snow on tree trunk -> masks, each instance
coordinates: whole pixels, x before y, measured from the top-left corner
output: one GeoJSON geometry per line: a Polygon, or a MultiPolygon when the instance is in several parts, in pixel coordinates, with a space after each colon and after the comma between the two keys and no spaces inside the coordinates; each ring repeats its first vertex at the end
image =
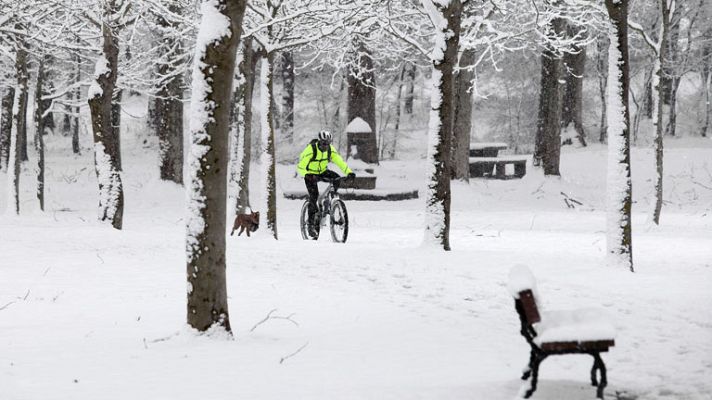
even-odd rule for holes
{"type": "Polygon", "coordinates": [[[230,328],[227,298],[225,249],[229,119],[236,50],[241,34],[241,26],[246,4],[245,0],[207,0],[202,3],[202,17],[196,44],[192,80],[192,97],[190,107],[190,145],[187,166],[187,194],[186,265],[188,289],[187,294],[187,321],[190,326],[203,332],[214,326],[229,332],[230,328]]]}
{"type": "Polygon", "coordinates": [[[15,91],[14,87],[7,87],[2,97],[0,116],[0,169],[3,167],[7,168],[11,146],[10,142],[11,140],[11,132],[13,113],[13,108],[15,95],[15,91]]]}
{"type": "Polygon", "coordinates": [[[44,135],[47,128],[45,114],[51,105],[41,98],[48,93],[47,87],[49,83],[47,79],[46,60],[46,56],[39,61],[36,84],[34,121],[35,127],[35,146],[37,154],[37,188],[36,193],[41,210],[44,211],[44,187],[45,157],[44,135]]]}
{"type": "Polygon", "coordinates": [[[261,99],[261,140],[263,148],[261,155],[262,180],[263,200],[266,211],[266,232],[270,234],[278,240],[277,223],[276,195],[275,151],[273,117],[273,88],[272,65],[274,57],[273,53],[266,53],[261,61],[261,75],[260,79],[261,99]]]}
{"type": "Polygon", "coordinates": [[[455,106],[454,68],[457,64],[457,56],[459,39],[461,10],[462,6],[459,0],[446,1],[442,0],[435,3],[431,0],[423,0],[424,7],[435,27],[434,46],[431,54],[432,68],[431,87],[431,109],[429,119],[426,171],[427,182],[424,245],[441,246],[446,252],[450,250],[449,238],[451,193],[450,188],[450,158],[455,106]]]}
{"type": "Polygon", "coordinates": [[[600,99],[601,101],[601,116],[599,130],[599,143],[605,143],[607,136],[607,117],[606,90],[608,78],[608,49],[609,45],[607,37],[602,37],[598,39],[597,48],[597,54],[596,65],[598,78],[600,99]]]}
{"type": "Polygon", "coordinates": [[[654,63],[652,79],[653,87],[657,89],[657,97],[653,96],[656,103],[653,109],[653,115],[656,128],[655,138],[653,144],[656,159],[655,192],[655,200],[652,212],[652,219],[655,224],[659,224],[662,207],[663,183],[663,141],[664,131],[663,124],[665,87],[661,84],[663,76],[663,71],[662,67],[668,55],[668,39],[670,23],[670,7],[674,5],[674,0],[660,0],[662,15],[661,29],[659,42],[658,53],[654,63]]]}
{"type": "MultiPolygon", "coordinates": [[[[473,101],[471,89],[472,81],[474,78],[474,70],[470,69],[461,69],[456,76],[456,107],[453,137],[453,155],[452,159],[453,165],[453,179],[457,179],[468,182],[470,174],[469,169],[469,155],[470,137],[472,126],[472,115],[473,101]]],[[[465,49],[460,58],[460,64],[462,67],[473,66],[475,63],[475,49],[465,49]]]]}
{"type": "Polygon", "coordinates": [[[99,220],[109,222],[116,229],[122,229],[123,219],[124,197],[122,182],[120,172],[118,155],[120,151],[116,130],[112,125],[112,101],[118,73],[118,58],[119,46],[118,39],[107,22],[117,11],[117,3],[109,0],[105,5],[104,15],[105,21],[102,25],[103,45],[102,54],[96,62],[94,79],[88,91],[87,96],[92,122],[95,158],[95,167],[99,189],[99,203],[98,216],[99,220]]]}
{"type": "Polygon", "coordinates": [[[608,81],[607,89],[608,127],[608,162],[607,185],[607,243],[608,265],[624,267],[633,271],[631,223],[632,192],[630,162],[630,124],[628,100],[629,94],[629,66],[627,32],[627,0],[606,0],[606,5],[612,24],[610,34],[608,81]]]}
{"type": "Polygon", "coordinates": [[[241,43],[242,47],[236,73],[236,86],[233,96],[234,107],[231,116],[231,154],[230,185],[235,191],[231,201],[231,209],[235,215],[246,212],[250,208],[249,193],[249,183],[251,156],[252,100],[255,65],[257,58],[250,39],[241,43]]]}
{"type": "Polygon", "coordinates": [[[281,125],[282,139],[289,145],[293,144],[294,128],[294,104],[295,94],[294,96],[295,84],[294,57],[293,52],[286,51],[281,54],[281,74],[283,91],[282,92],[282,98],[281,125]]]}
{"type": "Polygon", "coordinates": [[[19,45],[16,51],[15,61],[16,79],[17,85],[15,89],[15,96],[13,101],[11,131],[8,162],[8,212],[12,209],[14,213],[19,215],[20,210],[19,193],[21,158],[20,136],[25,120],[22,116],[26,113],[25,107],[27,103],[28,89],[27,54],[26,50],[19,45]]]}

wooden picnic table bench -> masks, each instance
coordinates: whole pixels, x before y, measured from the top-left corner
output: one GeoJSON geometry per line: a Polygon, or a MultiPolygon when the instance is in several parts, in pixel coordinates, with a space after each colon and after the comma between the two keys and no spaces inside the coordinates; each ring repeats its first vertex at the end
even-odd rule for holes
{"type": "Polygon", "coordinates": [[[499,150],[505,150],[509,147],[506,143],[496,142],[475,142],[470,145],[469,152],[469,157],[497,157],[499,150]]]}
{"type": "Polygon", "coordinates": [[[529,362],[521,378],[525,380],[532,378],[523,397],[528,398],[533,394],[537,387],[539,365],[543,360],[552,355],[575,354],[589,354],[595,359],[590,374],[591,384],[597,387],[597,397],[603,400],[603,390],[607,384],[606,367],[599,353],[608,351],[614,345],[615,329],[601,309],[583,309],[545,312],[539,310],[535,280],[527,267],[519,265],[511,269],[508,287],[515,300],[515,307],[521,323],[520,333],[531,347],[529,362]],[[596,375],[600,372],[600,380],[596,375]]]}
{"type": "Polygon", "coordinates": [[[499,179],[505,179],[508,177],[522,178],[526,174],[526,167],[529,157],[525,155],[515,155],[511,156],[489,157],[469,157],[470,177],[493,177],[499,179]],[[514,175],[506,175],[506,165],[514,165],[514,175]]]}

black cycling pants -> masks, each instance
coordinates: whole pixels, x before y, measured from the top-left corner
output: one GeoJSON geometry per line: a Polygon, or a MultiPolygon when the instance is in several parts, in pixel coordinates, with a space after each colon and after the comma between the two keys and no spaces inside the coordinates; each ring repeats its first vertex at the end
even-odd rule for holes
{"type": "MultiPolygon", "coordinates": [[[[309,174],[305,175],[305,182],[306,186],[309,196],[309,205],[308,209],[309,215],[309,221],[312,221],[317,209],[317,201],[319,194],[317,183],[320,181],[326,181],[337,178],[341,176],[335,172],[330,170],[327,170],[321,174],[309,174]]],[[[338,181],[333,184],[338,186],[338,181]]]]}

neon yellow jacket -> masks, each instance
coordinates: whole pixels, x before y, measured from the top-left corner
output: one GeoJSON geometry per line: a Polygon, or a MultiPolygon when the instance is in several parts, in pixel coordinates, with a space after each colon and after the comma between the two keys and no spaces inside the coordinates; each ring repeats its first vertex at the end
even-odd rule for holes
{"type": "Polygon", "coordinates": [[[346,175],[352,172],[343,159],[332,145],[330,145],[330,149],[326,151],[321,151],[316,143],[317,141],[313,139],[301,153],[297,167],[298,174],[303,177],[308,174],[320,174],[326,171],[330,161],[337,165],[343,172],[346,175]]]}

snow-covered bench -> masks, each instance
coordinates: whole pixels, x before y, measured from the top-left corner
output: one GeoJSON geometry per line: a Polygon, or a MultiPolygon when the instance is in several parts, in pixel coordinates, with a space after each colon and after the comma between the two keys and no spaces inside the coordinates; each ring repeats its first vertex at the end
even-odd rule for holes
{"type": "Polygon", "coordinates": [[[486,157],[469,157],[470,177],[492,177],[498,179],[505,179],[509,177],[522,178],[526,173],[526,167],[529,157],[526,155],[516,155],[512,156],[486,157]],[[514,165],[514,174],[510,176],[506,175],[506,165],[514,165]]]}
{"type": "Polygon", "coordinates": [[[522,381],[532,378],[528,386],[523,387],[524,397],[529,398],[536,389],[537,384],[539,364],[550,355],[574,354],[590,354],[594,360],[590,376],[592,385],[597,387],[597,397],[602,399],[604,389],[607,384],[606,367],[600,355],[614,345],[615,329],[602,309],[582,309],[559,311],[541,311],[537,302],[538,297],[535,280],[531,272],[526,266],[518,265],[510,270],[508,288],[515,300],[515,307],[521,322],[521,333],[531,347],[530,360],[522,376],[522,381]],[[600,381],[597,377],[596,371],[600,372],[600,381]]]}

